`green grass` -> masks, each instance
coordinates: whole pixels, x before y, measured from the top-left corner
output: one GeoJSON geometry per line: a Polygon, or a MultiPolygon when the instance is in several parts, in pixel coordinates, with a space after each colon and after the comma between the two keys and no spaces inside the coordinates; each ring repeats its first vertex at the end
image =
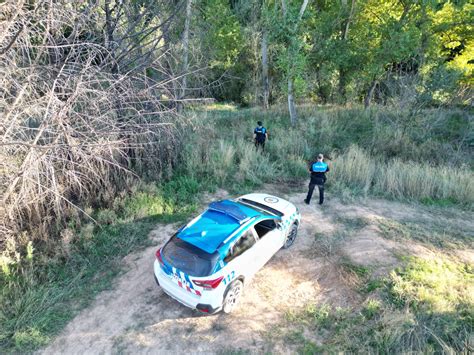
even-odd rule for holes
{"type": "Polygon", "coordinates": [[[428,206],[445,207],[452,207],[456,205],[456,201],[452,198],[431,198],[427,197],[429,198],[421,198],[420,201],[423,204],[428,206]]]}
{"type": "MultiPolygon", "coordinates": [[[[7,246],[18,253],[0,260],[0,352],[31,352],[48,343],[74,315],[91,302],[97,293],[112,286],[113,278],[123,270],[121,260],[126,254],[149,245],[148,234],[158,222],[181,222],[197,209],[199,193],[222,187],[233,193],[247,193],[267,182],[297,186],[308,178],[307,164],[319,151],[327,155],[332,169],[328,176],[328,192],[339,194],[345,201],[361,195],[374,195],[405,200],[415,200],[427,205],[442,208],[459,207],[471,209],[474,200],[473,157],[467,134],[473,127],[467,113],[456,111],[428,110],[414,118],[409,130],[403,129],[404,113],[399,117],[386,108],[373,109],[302,106],[299,110],[300,120],[296,127],[290,128],[286,110],[278,107],[268,111],[257,109],[236,109],[233,105],[217,105],[189,113],[194,116],[180,158],[180,165],[171,181],[158,185],[142,185],[130,194],[116,197],[107,209],[86,209],[99,224],[74,219],[64,231],[60,241],[7,246]],[[264,154],[255,152],[251,136],[257,120],[262,120],[271,133],[264,154]]],[[[301,314],[289,317],[287,322],[321,332],[326,340],[322,346],[306,339],[299,327],[290,337],[295,342],[300,342],[299,351],[305,353],[343,351],[364,351],[393,352],[401,349],[414,350],[462,349],[462,342],[472,330],[472,303],[462,303],[457,295],[454,300],[427,281],[433,273],[442,280],[440,273],[451,269],[444,264],[424,273],[428,266],[410,262],[406,268],[395,271],[390,281],[370,280],[370,270],[345,262],[342,268],[358,277],[365,287],[357,286],[365,296],[386,291],[388,296],[379,304],[378,298],[368,301],[358,309],[334,309],[329,306],[312,305],[301,314]],[[454,305],[443,313],[438,312],[439,303],[428,301],[445,298],[454,305]],[[432,298],[421,298],[425,293],[432,298]]],[[[386,237],[414,239],[443,248],[473,245],[466,233],[447,232],[439,228],[435,233],[417,225],[382,221],[380,226],[386,237]]],[[[365,227],[367,220],[339,220],[345,227],[331,235],[317,234],[315,241],[322,256],[334,256],[339,245],[350,232],[365,227]]],[[[455,267],[453,272],[458,276],[455,287],[472,284],[472,269],[455,267]]],[[[28,240],[28,236],[19,236],[18,240],[28,240]]]]}
{"type": "Polygon", "coordinates": [[[160,222],[181,222],[197,209],[199,192],[207,188],[191,178],[178,177],[171,182],[161,185],[142,185],[128,196],[116,199],[113,204],[113,209],[108,209],[93,211],[93,217],[101,224],[97,225],[87,222],[68,231],[73,237],[68,245],[56,245],[55,256],[50,256],[39,244],[36,250],[30,250],[16,260],[4,261],[2,265],[0,299],[0,352],[31,352],[48,343],[79,311],[90,303],[98,293],[111,287],[114,277],[123,271],[122,258],[132,252],[149,245],[148,233],[160,222]]]}
{"type": "Polygon", "coordinates": [[[469,341],[472,350],[472,336],[474,329],[474,270],[471,265],[445,257],[441,255],[437,255],[431,259],[410,257],[405,266],[391,272],[388,284],[389,301],[400,309],[408,309],[416,315],[418,326],[416,330],[419,335],[419,339],[423,339],[425,347],[447,352],[458,351],[467,351],[469,341]]]}
{"type": "Polygon", "coordinates": [[[366,278],[370,275],[370,269],[367,267],[360,265],[352,263],[349,259],[345,258],[343,258],[339,261],[339,265],[343,268],[345,272],[352,274],[361,279],[366,278]]]}
{"type": "Polygon", "coordinates": [[[370,221],[363,217],[353,217],[341,216],[337,216],[336,218],[336,222],[343,224],[346,229],[353,231],[357,231],[369,225],[370,221]]]}
{"type": "Polygon", "coordinates": [[[415,221],[405,221],[401,222],[391,219],[384,218],[378,220],[378,226],[382,234],[385,238],[397,240],[401,241],[406,240],[414,240],[422,243],[431,246],[441,249],[449,250],[467,248],[474,248],[474,241],[472,237],[472,232],[455,223],[445,222],[439,224],[435,221],[427,223],[423,221],[413,222],[415,221]]]}
{"type": "Polygon", "coordinates": [[[334,108],[305,106],[300,109],[300,119],[297,126],[289,127],[287,113],[278,107],[268,111],[256,109],[236,109],[220,105],[218,110],[193,112],[194,132],[190,136],[183,155],[184,172],[199,179],[207,179],[217,186],[230,187],[235,191],[248,191],[264,183],[284,183],[302,182],[308,178],[307,164],[320,152],[326,154],[332,170],[328,175],[328,191],[356,195],[374,195],[396,199],[419,201],[440,206],[460,206],[472,210],[474,203],[474,177],[472,171],[473,161],[466,131],[470,129],[470,122],[466,113],[455,111],[426,111],[413,119],[413,125],[409,131],[402,129],[405,117],[396,117],[388,109],[334,108]],[[262,120],[269,131],[270,137],[264,154],[255,152],[252,141],[252,132],[257,120],[262,120]],[[441,126],[449,124],[455,115],[457,124],[445,135],[438,134],[441,126]],[[430,126],[430,120],[437,120],[436,129],[430,126]]]}
{"type": "MultiPolygon", "coordinates": [[[[346,308],[334,307],[327,304],[309,304],[304,309],[288,312],[280,326],[286,332],[285,339],[302,354],[318,352],[396,353],[403,352],[439,353],[446,352],[467,352],[474,328],[474,276],[472,266],[448,258],[438,254],[434,259],[412,258],[406,259],[403,266],[393,271],[385,280],[369,281],[365,291],[366,299],[362,304],[346,308]],[[318,344],[304,334],[311,335],[319,339],[318,344]]],[[[366,276],[368,272],[364,270],[361,275],[366,276]]]]}

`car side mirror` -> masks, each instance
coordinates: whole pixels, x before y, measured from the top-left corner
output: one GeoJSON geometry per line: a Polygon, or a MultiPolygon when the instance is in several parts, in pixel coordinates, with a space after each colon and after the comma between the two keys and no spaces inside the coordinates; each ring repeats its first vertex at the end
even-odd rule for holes
{"type": "Polygon", "coordinates": [[[277,224],[277,230],[282,231],[283,229],[283,227],[281,223],[277,223],[276,226],[277,224]]]}

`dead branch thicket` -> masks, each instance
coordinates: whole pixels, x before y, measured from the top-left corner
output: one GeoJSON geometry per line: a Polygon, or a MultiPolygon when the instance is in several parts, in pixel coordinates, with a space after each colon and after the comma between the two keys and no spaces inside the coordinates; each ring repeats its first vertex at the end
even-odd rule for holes
{"type": "Polygon", "coordinates": [[[179,144],[176,113],[169,103],[173,100],[173,93],[166,89],[173,80],[160,65],[161,58],[167,56],[160,48],[160,42],[170,18],[159,19],[145,9],[127,9],[123,2],[65,1],[13,1],[0,4],[0,245],[4,253],[14,252],[20,242],[17,237],[26,231],[29,239],[48,241],[68,218],[85,213],[80,206],[112,200],[117,190],[125,188],[136,181],[134,177],[146,171],[159,178],[168,172],[174,162],[179,144]],[[145,75],[151,67],[155,75],[145,75]]]}

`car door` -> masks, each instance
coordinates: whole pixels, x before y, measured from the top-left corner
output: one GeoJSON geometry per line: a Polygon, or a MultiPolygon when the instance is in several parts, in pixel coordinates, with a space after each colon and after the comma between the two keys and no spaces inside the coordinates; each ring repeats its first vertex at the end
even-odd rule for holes
{"type": "Polygon", "coordinates": [[[227,263],[226,268],[233,278],[241,275],[246,278],[251,278],[258,269],[256,267],[256,263],[258,252],[255,247],[257,242],[255,235],[252,229],[248,229],[239,239],[235,241],[224,260],[227,263]]]}
{"type": "Polygon", "coordinates": [[[252,227],[258,239],[255,247],[257,256],[255,262],[255,266],[257,269],[257,271],[264,266],[281,247],[283,243],[281,230],[278,227],[278,220],[272,219],[268,219],[259,222],[252,227]]]}

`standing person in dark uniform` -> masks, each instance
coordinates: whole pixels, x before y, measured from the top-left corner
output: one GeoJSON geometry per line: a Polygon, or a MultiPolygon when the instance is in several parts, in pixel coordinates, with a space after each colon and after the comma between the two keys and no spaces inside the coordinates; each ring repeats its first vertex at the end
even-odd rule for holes
{"type": "Polygon", "coordinates": [[[258,151],[259,145],[262,149],[262,151],[264,150],[265,142],[268,136],[267,128],[263,127],[263,123],[259,120],[257,123],[258,126],[254,129],[254,136],[255,146],[258,151]]]}
{"type": "Polygon", "coordinates": [[[308,191],[307,196],[304,202],[309,205],[315,186],[318,186],[319,194],[319,205],[323,204],[324,198],[324,184],[326,181],[326,177],[325,173],[329,171],[329,166],[324,162],[324,158],[323,154],[319,154],[316,161],[312,162],[310,166],[311,178],[308,191]]]}

